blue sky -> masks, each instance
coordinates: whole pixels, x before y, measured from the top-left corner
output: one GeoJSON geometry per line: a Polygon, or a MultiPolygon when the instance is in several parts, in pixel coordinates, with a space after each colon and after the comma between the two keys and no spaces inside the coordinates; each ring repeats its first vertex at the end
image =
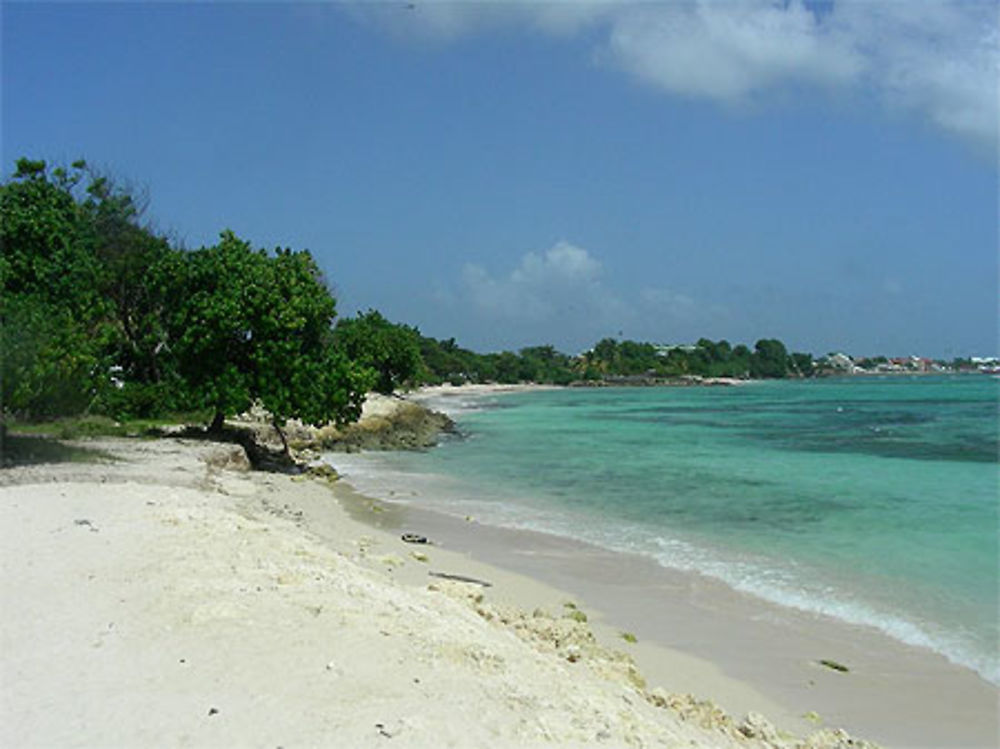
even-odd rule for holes
{"type": "Polygon", "coordinates": [[[798,350],[943,356],[996,353],[998,344],[997,2],[705,2],[677,0],[659,3],[477,3],[279,4],[2,4],[2,162],[7,175],[21,154],[63,163],[80,158],[150,191],[149,218],[188,248],[212,243],[226,227],[258,246],[308,248],[317,257],[345,315],[369,308],[481,351],[548,343],[573,353],[606,336],[669,342],[725,338],[735,343],[776,336],[798,350]]]}

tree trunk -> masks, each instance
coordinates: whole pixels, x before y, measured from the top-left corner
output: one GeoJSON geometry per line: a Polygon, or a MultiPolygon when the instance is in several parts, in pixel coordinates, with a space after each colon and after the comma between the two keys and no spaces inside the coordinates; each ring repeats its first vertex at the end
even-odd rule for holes
{"type": "Polygon", "coordinates": [[[285,456],[289,456],[289,446],[285,435],[277,419],[272,419],[272,424],[278,435],[282,443],[283,447],[283,451],[285,456]]]}
{"type": "Polygon", "coordinates": [[[222,411],[216,411],[212,421],[209,427],[209,431],[215,433],[221,432],[223,428],[225,416],[222,411]]]}

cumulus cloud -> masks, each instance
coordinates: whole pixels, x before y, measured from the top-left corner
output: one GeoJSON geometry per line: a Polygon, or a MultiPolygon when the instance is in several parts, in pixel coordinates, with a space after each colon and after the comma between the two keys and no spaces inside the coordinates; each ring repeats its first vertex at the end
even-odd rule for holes
{"type": "Polygon", "coordinates": [[[713,0],[676,0],[660,3],[602,2],[416,3],[410,13],[389,12],[388,4],[378,4],[364,12],[399,32],[448,39],[503,27],[523,27],[539,33],[564,36],[589,32],[596,60],[624,71],[668,93],[732,104],[758,99],[788,84],[872,94],[891,107],[919,113],[939,128],[973,142],[995,148],[997,143],[1000,71],[1000,37],[995,0],[959,0],[897,1],[841,0],[811,5],[799,0],[742,0],[736,3],[713,0]]]}
{"type": "Polygon", "coordinates": [[[612,60],[623,68],[654,84],[674,93],[732,101],[741,100],[755,92],[788,80],[796,80],[826,85],[841,85],[856,77],[864,66],[864,59],[839,35],[828,33],[819,19],[798,1],[782,6],[760,1],[736,3],[669,3],[663,6],[640,6],[622,13],[612,26],[607,46],[612,60]]]}
{"type": "Polygon", "coordinates": [[[937,126],[978,143],[996,144],[1000,103],[1000,32],[997,27],[997,7],[995,2],[970,2],[862,3],[839,5],[835,27],[838,34],[848,39],[867,59],[866,77],[890,105],[921,111],[937,126]]]}
{"type": "Polygon", "coordinates": [[[463,268],[461,281],[462,295],[469,305],[492,318],[520,322],[543,322],[566,316],[580,316],[603,321],[623,313],[625,308],[622,302],[606,288],[601,279],[602,265],[584,249],[562,240],[542,254],[530,252],[524,255],[517,266],[506,275],[494,276],[479,265],[469,264],[463,268]]]}
{"type": "Polygon", "coordinates": [[[669,341],[682,340],[711,331],[724,329],[730,318],[727,308],[697,298],[686,290],[662,286],[637,290],[615,288],[606,280],[602,263],[588,250],[561,240],[545,251],[525,253],[510,270],[493,272],[477,264],[466,264],[457,280],[447,285],[435,298],[442,312],[452,317],[461,311],[457,324],[469,326],[468,339],[475,340],[478,331],[490,330],[486,345],[521,346],[542,342],[551,343],[566,351],[582,350],[604,337],[621,335],[639,340],[669,341]]]}

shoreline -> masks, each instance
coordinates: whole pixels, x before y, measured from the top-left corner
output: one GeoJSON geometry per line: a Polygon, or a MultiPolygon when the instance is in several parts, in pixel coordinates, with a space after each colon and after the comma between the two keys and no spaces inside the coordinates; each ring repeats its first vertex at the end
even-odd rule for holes
{"type": "Polygon", "coordinates": [[[607,642],[620,641],[622,631],[636,635],[639,646],[626,647],[651,683],[669,682],[668,688],[715,700],[730,713],[762,712],[784,729],[803,734],[820,725],[840,728],[888,747],[997,747],[997,688],[967,667],[957,665],[930,650],[902,643],[875,629],[785,607],[736,591],[722,582],[694,573],[664,568],[649,558],[610,550],[542,532],[485,525],[440,512],[380,499],[401,529],[420,533],[469,558],[534,579],[568,593],[589,615],[607,642]],[[851,671],[843,674],[819,664],[823,658],[847,665],[851,671]]]}
{"type": "MultiPolygon", "coordinates": [[[[698,646],[727,628],[719,620],[716,591],[687,579],[650,581],[648,565],[630,559],[626,586],[609,553],[527,532],[505,530],[365,497],[343,481],[242,470],[238,446],[168,438],[157,440],[94,440],[78,443],[116,456],[113,462],[34,465],[0,472],[3,600],[11,613],[3,620],[1,734],[4,745],[249,744],[328,744],[332,735],[351,746],[379,746],[394,736],[405,746],[562,746],[867,747],[868,743],[825,728],[844,724],[820,688],[808,696],[821,721],[804,719],[797,708],[698,646]],[[671,621],[661,621],[635,605],[669,596],[671,621]],[[491,582],[490,588],[433,578],[431,571],[491,582]],[[436,544],[406,545],[399,536],[418,531],[436,544]],[[710,698],[737,715],[761,712],[769,718],[727,718],[710,698]],[[626,626],[639,640],[632,645],[620,636],[626,626]],[[684,609],[693,602],[698,617],[685,619],[684,609]],[[818,735],[807,742],[787,734],[818,735]]],[[[925,685],[901,684],[898,709],[873,702],[876,723],[922,729],[915,697],[950,686],[932,678],[925,685]]],[[[978,701],[938,732],[932,746],[983,746],[985,710],[978,701]]],[[[849,675],[809,665],[813,680],[848,686],[848,693],[874,676],[854,663],[849,675]]],[[[737,606],[729,617],[752,627],[768,625],[737,606]]],[[[722,639],[746,651],[744,632],[722,639]]],[[[782,677],[777,671],[764,674],[764,687],[782,677]]],[[[951,711],[954,694],[937,701],[951,711]]]]}
{"type": "MultiPolygon", "coordinates": [[[[424,508],[385,496],[380,497],[409,517],[419,532],[434,536],[473,558],[533,577],[572,593],[602,615],[612,629],[634,632],[641,641],[697,658],[719,674],[735,680],[769,702],[768,714],[777,715],[779,704],[785,723],[801,731],[808,727],[802,715],[818,713],[824,722],[891,746],[998,746],[997,687],[972,670],[924,647],[907,644],[869,625],[860,625],[778,604],[738,591],[717,579],[663,567],[648,557],[610,550],[542,532],[470,523],[442,509],[424,508]],[[818,665],[824,659],[848,665],[851,672],[843,674],[818,665]],[[636,585],[593,582],[608,573],[617,580],[640,580],[636,585]],[[657,606],[657,594],[670,595],[669,602],[657,606]]],[[[441,387],[408,396],[413,400],[448,413],[450,404],[462,409],[484,396],[537,389],[532,387],[441,387]]],[[[743,693],[725,705],[735,712],[754,708],[743,693]]],[[[648,658],[641,670],[658,672],[648,658]]],[[[341,456],[327,455],[333,465],[341,456]]],[[[692,679],[693,692],[700,684],[692,679]]],[[[343,478],[351,483],[350,471],[343,478]]]]}
{"type": "MultiPolygon", "coordinates": [[[[247,471],[238,446],[167,438],[158,440],[89,440],[78,445],[104,450],[113,460],[26,466],[0,472],[2,594],[8,613],[0,623],[3,680],[0,684],[0,744],[16,746],[195,745],[330,745],[378,747],[395,737],[401,746],[655,746],[715,748],[841,749],[872,746],[840,732],[816,729],[809,741],[793,739],[760,716],[729,718],[717,706],[645,684],[622,641],[595,641],[584,612],[566,605],[571,593],[440,545],[410,545],[400,540],[401,514],[353,492],[348,486],[314,477],[247,471]],[[430,575],[463,576],[491,583],[489,588],[430,575]]],[[[697,661],[678,659],[668,669],[676,675],[697,661]]],[[[719,687],[738,683],[712,677],[719,687]]]]}

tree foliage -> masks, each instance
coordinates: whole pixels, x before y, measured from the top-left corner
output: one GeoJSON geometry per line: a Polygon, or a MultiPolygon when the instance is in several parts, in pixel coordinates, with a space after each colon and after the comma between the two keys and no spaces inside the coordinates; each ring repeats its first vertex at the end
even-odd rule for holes
{"type": "Polygon", "coordinates": [[[15,174],[0,187],[0,282],[0,377],[2,413],[37,418],[75,414],[87,409],[134,416],[168,408],[212,409],[214,425],[259,401],[273,416],[277,426],[294,417],[312,424],[356,419],[371,379],[370,372],[331,346],[335,305],[309,252],[255,250],[228,231],[217,245],[192,252],[176,249],[142,222],[143,200],[77,161],[70,169],[51,168],[43,161],[19,160],[15,174]]]}
{"type": "Polygon", "coordinates": [[[30,295],[5,295],[0,308],[0,402],[7,413],[43,418],[81,413],[90,403],[95,393],[95,374],[100,362],[99,349],[71,313],[30,295]]]}
{"type": "Polygon", "coordinates": [[[423,366],[421,354],[419,333],[413,327],[391,323],[376,310],[371,310],[354,318],[343,318],[337,324],[334,334],[335,346],[349,359],[370,370],[374,375],[374,388],[377,392],[389,394],[409,383],[414,383],[423,366]]]}
{"type": "Polygon", "coordinates": [[[581,356],[567,356],[548,344],[483,355],[458,346],[454,338],[439,340],[422,336],[416,328],[390,322],[375,310],[336,323],[336,305],[311,254],[279,248],[269,254],[226,230],[215,245],[190,252],[175,247],[143,221],[145,202],[138,193],[77,161],[68,168],[51,167],[43,161],[19,159],[14,173],[0,188],[0,414],[40,419],[92,410],[118,416],[151,416],[168,409],[212,411],[214,426],[258,402],[272,414],[276,427],[293,417],[312,424],[356,419],[368,387],[384,393],[422,382],[530,382],[565,384],[579,380],[638,380],[691,376],[776,378],[814,375],[811,355],[789,352],[778,339],[759,339],[753,348],[705,338],[690,346],[659,346],[646,342],[605,338],[581,356]]]}
{"type": "Polygon", "coordinates": [[[196,404],[215,412],[214,426],[220,426],[224,417],[245,411],[258,400],[279,425],[294,417],[308,423],[351,420],[358,416],[368,380],[359,366],[353,365],[331,347],[331,327],[335,314],[335,303],[322,282],[318,267],[309,253],[279,249],[272,255],[253,248],[230,231],[225,231],[217,245],[181,255],[170,275],[175,285],[171,295],[181,300],[166,322],[178,370],[196,404]]]}
{"type": "Polygon", "coordinates": [[[750,375],[756,378],[781,378],[786,376],[789,368],[789,357],[785,346],[781,341],[774,339],[761,339],[756,342],[754,351],[750,358],[750,375]]]}
{"type": "Polygon", "coordinates": [[[71,173],[61,169],[50,170],[44,161],[19,159],[14,176],[0,188],[0,239],[3,249],[3,282],[5,295],[27,295],[67,310],[79,318],[92,319],[100,314],[102,306],[97,287],[99,265],[94,254],[85,216],[72,192],[84,175],[84,162],[77,162],[71,173]]]}
{"type": "Polygon", "coordinates": [[[127,382],[159,383],[169,376],[161,362],[167,341],[163,322],[164,314],[171,303],[169,283],[176,253],[165,238],[157,235],[142,222],[145,204],[130,190],[119,186],[109,177],[94,175],[86,190],[86,196],[81,205],[90,235],[89,239],[99,265],[98,288],[110,311],[117,333],[112,356],[127,382]]]}
{"type": "Polygon", "coordinates": [[[98,292],[99,265],[93,255],[85,217],[72,193],[83,174],[84,163],[75,164],[72,172],[49,169],[45,162],[19,159],[14,176],[0,187],[0,280],[2,287],[0,298],[0,393],[4,412],[45,416],[78,413],[88,406],[97,389],[103,349],[109,334],[105,319],[106,307],[98,292]]]}
{"type": "Polygon", "coordinates": [[[551,346],[527,347],[515,353],[509,351],[483,355],[458,347],[453,338],[442,342],[422,337],[420,345],[425,367],[425,380],[432,383],[491,382],[509,383],[526,381],[554,384],[603,380],[616,383],[655,380],[694,376],[740,378],[763,377],[810,376],[814,374],[811,355],[802,353],[788,354],[780,341],[769,339],[758,341],[753,352],[742,344],[734,346],[727,340],[713,341],[703,337],[695,345],[658,346],[651,343],[626,340],[621,341],[608,337],[597,342],[591,349],[575,358],[559,352],[551,346]]]}

